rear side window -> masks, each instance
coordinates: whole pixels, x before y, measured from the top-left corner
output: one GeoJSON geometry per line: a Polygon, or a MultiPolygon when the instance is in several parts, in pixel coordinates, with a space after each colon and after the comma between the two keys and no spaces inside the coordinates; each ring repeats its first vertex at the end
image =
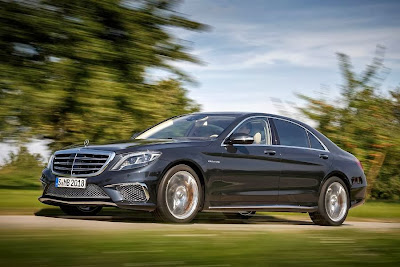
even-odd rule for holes
{"type": "Polygon", "coordinates": [[[273,119],[277,132],[279,137],[280,145],[290,146],[303,147],[309,148],[308,139],[306,131],[301,127],[295,124],[285,121],[277,119],[273,119]]]}
{"type": "Polygon", "coordinates": [[[323,150],[325,150],[325,149],[320,142],[312,133],[308,132],[308,134],[310,142],[311,148],[323,150]]]}

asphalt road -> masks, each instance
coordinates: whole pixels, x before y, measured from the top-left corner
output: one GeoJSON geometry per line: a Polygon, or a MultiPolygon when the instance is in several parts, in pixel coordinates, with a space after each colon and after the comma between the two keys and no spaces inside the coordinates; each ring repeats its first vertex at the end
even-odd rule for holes
{"type": "Polygon", "coordinates": [[[260,216],[247,220],[240,220],[226,219],[220,216],[215,219],[209,215],[203,218],[195,219],[193,223],[187,224],[174,224],[158,223],[146,216],[137,218],[118,216],[73,217],[69,216],[62,216],[6,215],[0,217],[0,230],[13,229],[23,230],[38,229],[50,229],[103,230],[164,230],[168,231],[181,230],[210,230],[233,231],[292,231],[315,230],[352,229],[376,231],[383,231],[400,230],[400,223],[370,222],[346,221],[345,224],[339,227],[326,227],[314,225],[311,221],[304,219],[299,220],[287,219],[278,219],[274,217],[264,216],[260,216]]]}

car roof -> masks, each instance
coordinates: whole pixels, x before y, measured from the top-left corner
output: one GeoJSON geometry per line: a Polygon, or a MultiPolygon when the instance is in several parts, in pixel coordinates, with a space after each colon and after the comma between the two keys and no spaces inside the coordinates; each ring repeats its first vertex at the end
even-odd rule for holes
{"type": "Polygon", "coordinates": [[[310,130],[310,127],[313,131],[317,131],[314,128],[307,124],[303,122],[293,118],[287,117],[280,115],[267,113],[251,112],[197,112],[191,114],[211,115],[209,116],[216,115],[220,115],[233,116],[237,119],[244,119],[248,117],[259,116],[265,116],[287,120],[298,124],[310,130]]]}
{"type": "Polygon", "coordinates": [[[254,112],[196,112],[191,114],[213,115],[224,115],[228,116],[241,117],[246,118],[244,117],[261,116],[268,116],[285,119],[289,120],[303,124],[305,124],[292,118],[279,115],[275,114],[266,113],[254,112]]]}

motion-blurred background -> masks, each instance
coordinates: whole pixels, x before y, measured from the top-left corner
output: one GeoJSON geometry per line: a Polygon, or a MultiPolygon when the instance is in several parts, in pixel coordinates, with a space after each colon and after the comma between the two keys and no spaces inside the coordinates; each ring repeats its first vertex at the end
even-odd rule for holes
{"type": "Polygon", "coordinates": [[[400,20],[398,16],[400,4],[394,0],[383,3],[335,1],[329,3],[286,1],[275,3],[232,1],[122,1],[2,0],[1,5],[1,58],[0,125],[1,151],[0,188],[38,188],[40,169],[52,151],[88,139],[92,142],[126,139],[153,124],[171,116],[202,110],[209,111],[254,111],[276,113],[291,116],[310,123],[344,149],[354,154],[361,160],[368,178],[370,198],[398,200],[400,195],[400,20]],[[27,174],[25,167],[33,170],[27,174]]]}
{"type": "Polygon", "coordinates": [[[362,212],[349,214],[361,218],[383,218],[400,219],[400,82],[400,2],[394,1],[228,1],[99,0],[0,0],[0,214],[30,214],[43,208],[35,199],[40,193],[40,173],[51,152],[57,149],[89,139],[91,143],[130,138],[131,134],[171,116],[198,111],[256,111],[286,115],[308,122],[341,147],[357,156],[362,163],[368,180],[368,202],[362,212]]]}

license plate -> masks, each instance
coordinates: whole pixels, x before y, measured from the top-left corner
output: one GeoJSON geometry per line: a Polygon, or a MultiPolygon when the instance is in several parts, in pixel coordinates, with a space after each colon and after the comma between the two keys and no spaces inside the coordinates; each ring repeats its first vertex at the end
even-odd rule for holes
{"type": "Polygon", "coordinates": [[[86,179],[74,178],[69,178],[57,177],[56,180],[55,186],[58,187],[79,188],[86,188],[86,179]]]}

